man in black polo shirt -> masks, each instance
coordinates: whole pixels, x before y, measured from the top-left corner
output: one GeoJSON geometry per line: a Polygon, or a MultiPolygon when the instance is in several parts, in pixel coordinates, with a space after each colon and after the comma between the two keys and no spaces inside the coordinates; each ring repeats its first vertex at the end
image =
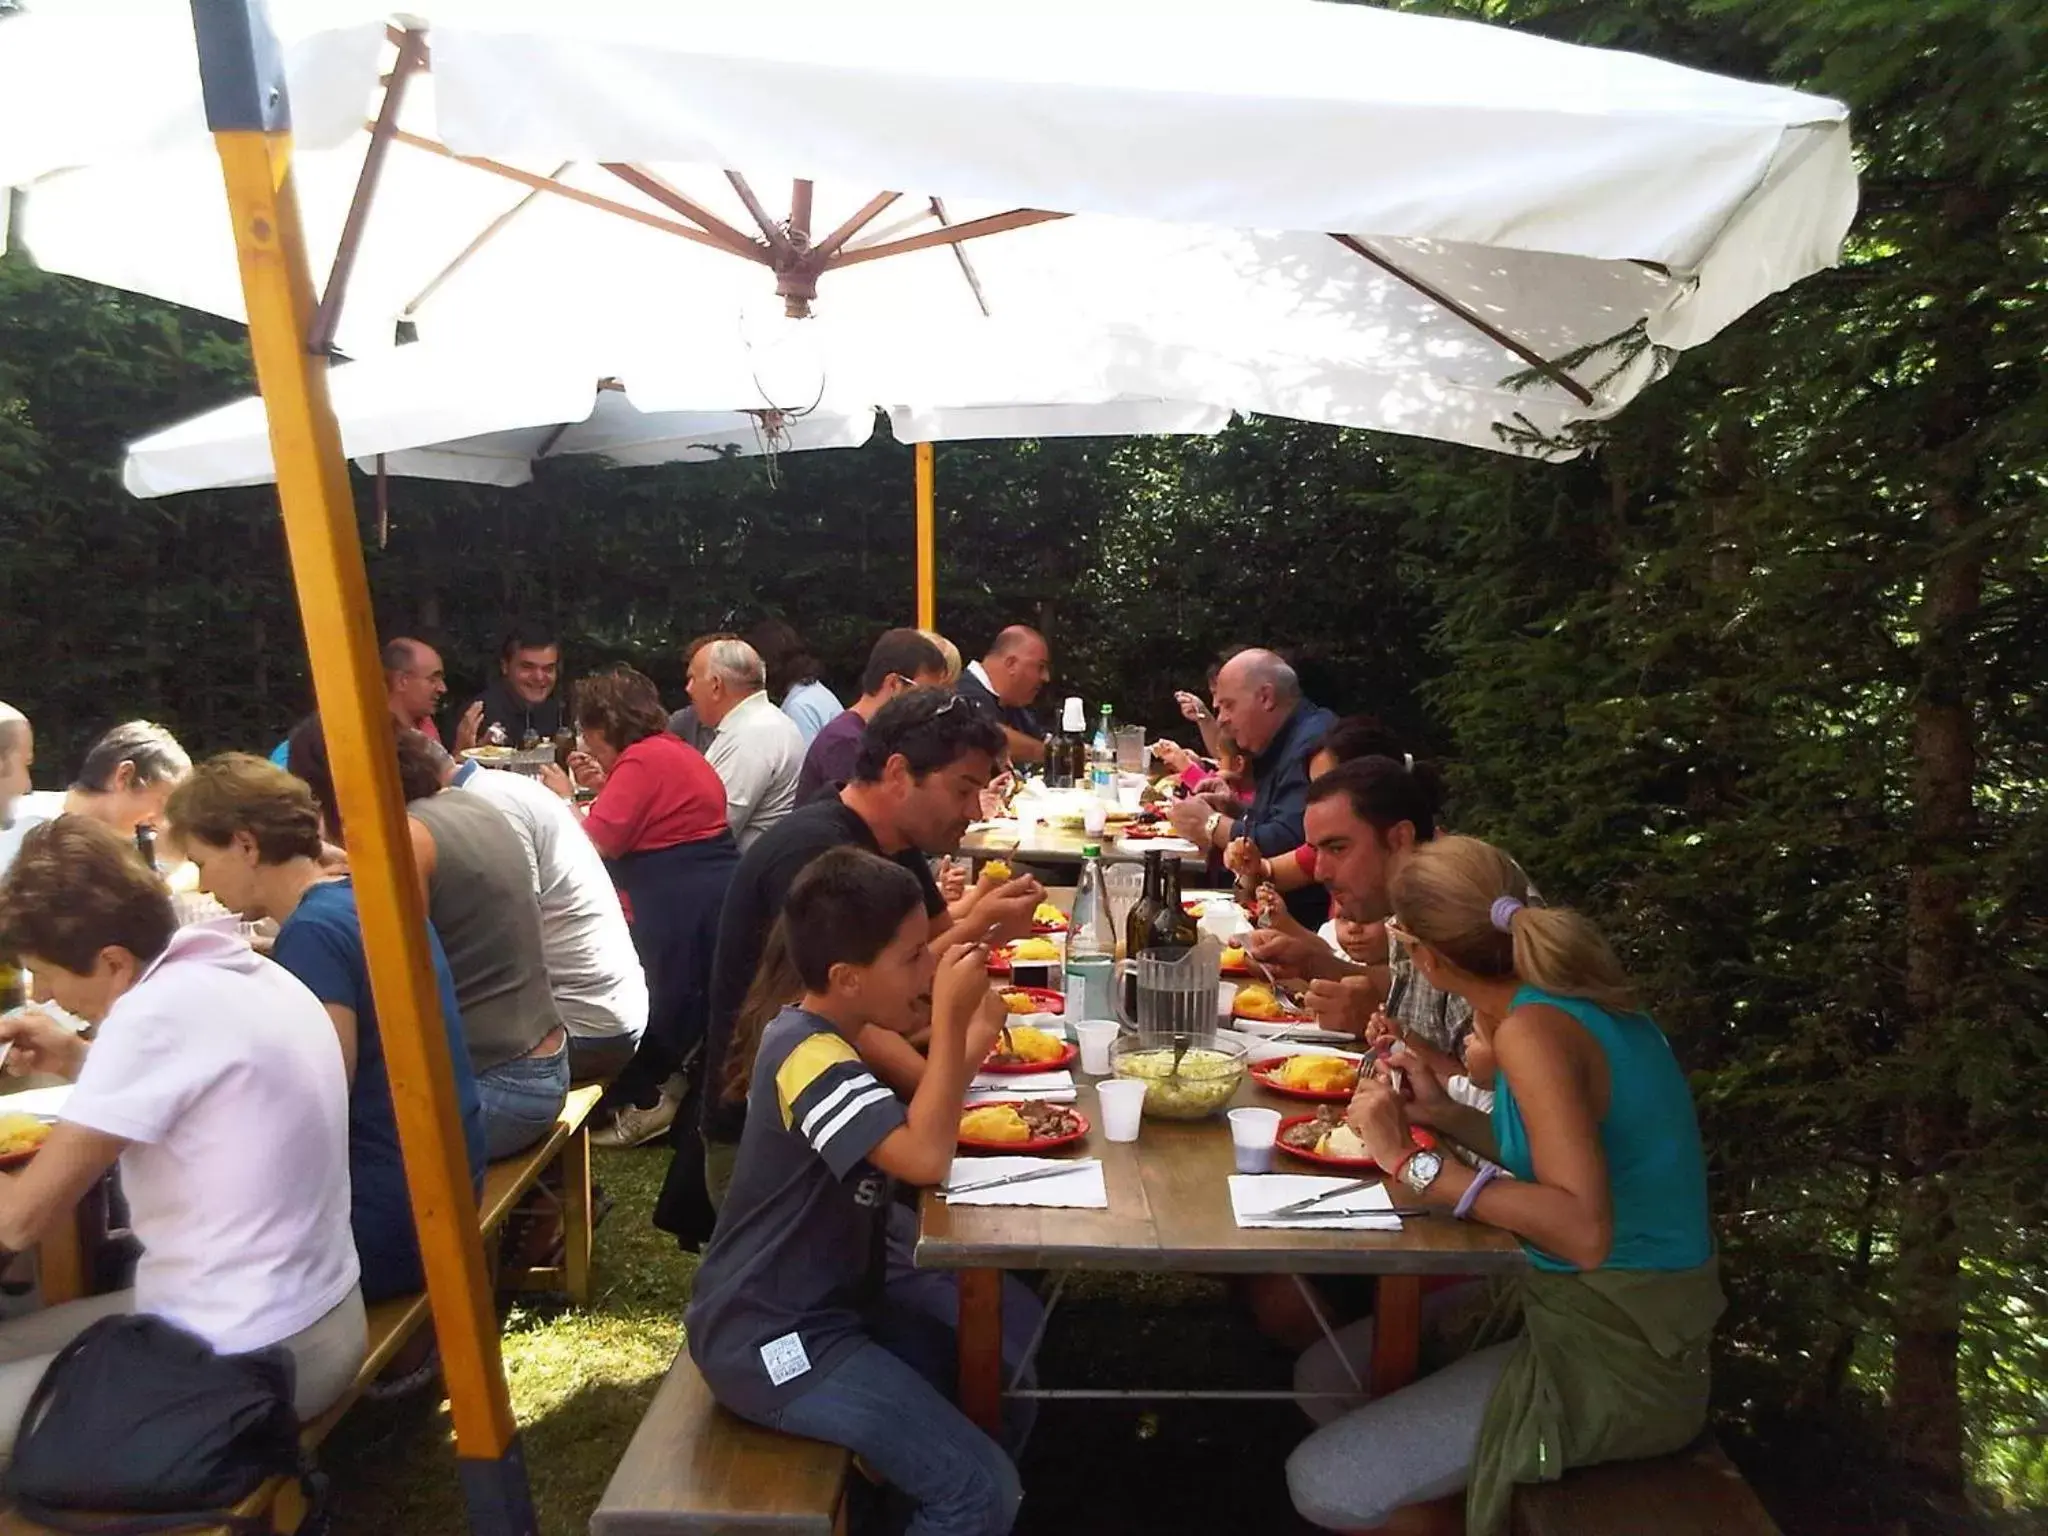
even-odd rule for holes
{"type": "Polygon", "coordinates": [[[984,715],[1002,728],[1012,761],[1043,762],[1046,753],[1044,728],[1030,707],[1051,678],[1049,645],[1041,633],[1019,624],[1000,631],[984,660],[969,664],[955,685],[960,696],[975,703],[984,715]]]}
{"type": "MultiPolygon", "coordinates": [[[[916,876],[924,892],[936,947],[971,939],[1003,942],[1027,933],[1044,889],[1033,879],[1019,878],[989,892],[970,892],[962,909],[950,914],[930,871],[927,855],[952,852],[978,810],[979,795],[1003,762],[1000,732],[955,695],[938,688],[917,688],[897,696],[879,710],[867,727],[852,779],[840,792],[801,808],[766,833],[744,854],[727,888],[711,976],[707,1041],[701,1080],[705,1085],[703,1124],[708,1185],[715,1199],[722,1195],[744,1123],[745,1104],[722,1101],[728,1043],[767,938],[796,877],[815,857],[832,847],[858,846],[896,861],[916,876]]],[[[657,1211],[657,1224],[674,1229],[657,1211]]]]}
{"type": "Polygon", "coordinates": [[[520,749],[530,737],[549,744],[561,728],[565,714],[558,686],[560,675],[560,647],[552,631],[524,622],[507,633],[500,650],[499,677],[488,683],[481,698],[472,703],[459,720],[453,750],[462,751],[486,742],[494,725],[502,731],[506,745],[520,749]]]}
{"type": "MultiPolygon", "coordinates": [[[[1331,712],[1304,699],[1294,668],[1271,650],[1249,649],[1232,656],[1218,672],[1213,690],[1217,724],[1251,759],[1255,798],[1246,814],[1234,818],[1194,799],[1177,803],[1168,812],[1176,832],[1204,849],[1225,849],[1234,838],[1247,838],[1271,858],[1301,845],[1309,781],[1308,761],[1336,718],[1331,712]]],[[[1328,897],[1320,886],[1309,885],[1286,897],[1289,912],[1312,929],[1328,916],[1328,897]]]]}

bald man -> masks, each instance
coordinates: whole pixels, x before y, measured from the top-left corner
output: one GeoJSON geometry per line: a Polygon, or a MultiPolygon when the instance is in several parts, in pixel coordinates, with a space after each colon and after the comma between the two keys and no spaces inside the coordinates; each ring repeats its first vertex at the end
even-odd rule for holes
{"type": "Polygon", "coordinates": [[[33,731],[26,715],[11,705],[0,703],[0,875],[10,866],[23,837],[30,828],[62,812],[64,796],[61,792],[34,793],[30,775],[34,757],[33,731]]]}
{"type": "Polygon", "coordinates": [[[442,740],[434,717],[447,690],[444,665],[439,653],[425,642],[401,636],[385,643],[380,659],[385,674],[388,706],[399,729],[417,729],[438,745],[442,740]]]}
{"type": "Polygon", "coordinates": [[[970,664],[960,675],[956,687],[958,694],[976,705],[983,714],[1003,729],[1012,762],[1042,762],[1046,756],[1045,731],[1030,707],[1050,679],[1050,651],[1044,636],[1028,626],[1016,625],[1001,630],[984,659],[970,664]]]}
{"type": "MultiPolygon", "coordinates": [[[[1262,853],[1275,853],[1301,845],[1309,779],[1308,760],[1335,720],[1333,713],[1306,700],[1292,666],[1270,649],[1249,649],[1232,656],[1218,672],[1214,686],[1214,706],[1218,727],[1250,757],[1255,799],[1247,813],[1234,818],[1193,800],[1176,803],[1168,813],[1177,832],[1205,849],[1223,849],[1235,838],[1250,838],[1262,853]]],[[[1310,885],[1288,895],[1289,912],[1312,928],[1327,918],[1327,897],[1320,886],[1310,885]]]]}

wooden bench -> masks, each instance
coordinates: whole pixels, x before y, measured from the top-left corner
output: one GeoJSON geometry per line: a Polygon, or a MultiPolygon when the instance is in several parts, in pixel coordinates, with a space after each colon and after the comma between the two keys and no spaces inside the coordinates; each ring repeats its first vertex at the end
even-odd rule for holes
{"type": "Polygon", "coordinates": [[[851,1455],[843,1448],[778,1433],[741,1420],[717,1405],[685,1349],[679,1352],[636,1431],[589,1523],[591,1536],[725,1536],[743,1531],[751,1536],[830,1536],[839,1528],[851,1455]]]}
{"type": "MultiPolygon", "coordinates": [[[[478,1205],[480,1230],[487,1241],[496,1235],[529,1192],[538,1187],[550,1166],[559,1163],[561,1172],[551,1192],[560,1209],[564,1231],[564,1256],[561,1265],[499,1274],[501,1289],[565,1291],[578,1306],[588,1303],[593,1239],[590,1154],[587,1123],[602,1094],[601,1086],[572,1089],[552,1131],[531,1149],[487,1166],[478,1205]]],[[[352,1385],[327,1410],[301,1427],[300,1443],[309,1453],[317,1449],[354,1403],[373,1384],[432,1312],[425,1292],[381,1302],[367,1309],[367,1352],[352,1385]]],[[[294,1532],[307,1512],[298,1481],[274,1478],[244,1499],[232,1512],[247,1519],[269,1513],[274,1531],[294,1532]]],[[[0,1536],[52,1536],[45,1528],[0,1508],[0,1536]]],[[[191,1532],[188,1536],[226,1536],[219,1529],[191,1532]]]]}
{"type": "Polygon", "coordinates": [[[1510,1525],[1512,1536],[1664,1536],[1779,1536],[1778,1528],[1737,1469],[1708,1435],[1684,1450],[1662,1458],[1608,1463],[1574,1470],[1556,1483],[1519,1485],[1515,1491],[1510,1525]]]}

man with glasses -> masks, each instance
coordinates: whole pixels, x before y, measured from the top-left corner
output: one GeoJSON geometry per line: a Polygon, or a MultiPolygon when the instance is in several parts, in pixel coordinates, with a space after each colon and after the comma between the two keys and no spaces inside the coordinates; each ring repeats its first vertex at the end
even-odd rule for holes
{"type": "Polygon", "coordinates": [[[386,680],[388,706],[399,728],[418,730],[438,745],[442,741],[434,716],[447,691],[444,664],[437,650],[423,642],[407,636],[388,640],[380,656],[386,680]]]}
{"type": "Polygon", "coordinates": [[[947,676],[946,662],[938,648],[917,629],[902,628],[887,630],[874,645],[861,679],[861,697],[821,729],[805,756],[796,789],[796,804],[806,805],[828,790],[835,791],[852,778],[867,725],[888,701],[912,686],[943,686],[947,676]]]}

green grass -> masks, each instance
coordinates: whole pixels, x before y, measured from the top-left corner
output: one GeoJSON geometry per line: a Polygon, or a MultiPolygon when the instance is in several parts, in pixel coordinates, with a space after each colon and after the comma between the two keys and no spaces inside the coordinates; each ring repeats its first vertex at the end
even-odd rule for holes
{"type": "MultiPolygon", "coordinates": [[[[680,1319],[695,1262],[647,1220],[669,1160],[665,1147],[596,1154],[596,1179],[616,1203],[597,1235],[595,1302],[589,1310],[519,1305],[505,1311],[504,1358],[543,1536],[579,1536],[681,1339],[680,1319]]],[[[1303,1531],[1288,1505],[1280,1468],[1305,1426],[1292,1408],[1242,1404],[1151,1405],[1133,1402],[1048,1404],[1022,1468],[1028,1493],[1019,1536],[1173,1529],[1181,1533],[1303,1531]]],[[[1077,1275],[1043,1346],[1045,1379],[1067,1386],[1281,1386],[1288,1362],[1262,1344],[1219,1286],[1196,1279],[1137,1275],[1077,1275]]],[[[428,1393],[399,1404],[358,1403],[327,1442],[320,1459],[333,1480],[335,1536],[460,1533],[466,1525],[446,1404],[428,1393]]]]}
{"type": "MultiPolygon", "coordinates": [[[[519,1304],[506,1309],[503,1347],[508,1380],[543,1536],[578,1536],[681,1340],[681,1315],[695,1263],[647,1221],[669,1160],[665,1147],[596,1154],[596,1178],[616,1204],[597,1234],[594,1305],[587,1310],[519,1304]]],[[[336,1536],[458,1532],[466,1525],[446,1404],[430,1393],[398,1404],[358,1403],[322,1450],[321,1461],[334,1482],[336,1536]]]]}

